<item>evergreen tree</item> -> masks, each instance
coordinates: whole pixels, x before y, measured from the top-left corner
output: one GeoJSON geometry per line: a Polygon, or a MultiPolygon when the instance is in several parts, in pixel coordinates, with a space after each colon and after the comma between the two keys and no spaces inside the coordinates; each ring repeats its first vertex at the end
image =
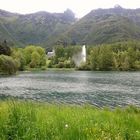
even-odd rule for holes
{"type": "Polygon", "coordinates": [[[11,52],[11,50],[9,46],[8,48],[7,41],[5,39],[4,42],[3,41],[0,45],[0,56],[1,54],[10,56],[11,52]]]}

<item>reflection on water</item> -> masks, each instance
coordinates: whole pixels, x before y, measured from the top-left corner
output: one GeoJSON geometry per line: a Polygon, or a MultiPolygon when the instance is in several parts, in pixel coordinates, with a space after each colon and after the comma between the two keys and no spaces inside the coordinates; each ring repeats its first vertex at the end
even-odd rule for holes
{"type": "Polygon", "coordinates": [[[12,96],[20,98],[24,98],[42,101],[52,102],[65,103],[73,103],[78,104],[87,103],[92,104],[98,106],[122,106],[130,104],[140,106],[140,72],[96,72],[74,71],[48,71],[46,72],[38,72],[22,73],[16,76],[8,77],[0,77],[0,97],[7,96],[12,96]]]}

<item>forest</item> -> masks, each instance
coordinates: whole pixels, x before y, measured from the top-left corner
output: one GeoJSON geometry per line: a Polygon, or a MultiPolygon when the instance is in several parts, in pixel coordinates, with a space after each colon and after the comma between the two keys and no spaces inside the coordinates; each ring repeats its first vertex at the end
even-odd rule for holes
{"type": "Polygon", "coordinates": [[[86,64],[90,66],[91,70],[110,70],[125,71],[136,70],[140,70],[140,43],[138,42],[133,42],[129,41],[131,42],[126,42],[118,43],[107,45],[102,45],[94,47],[92,47],[89,49],[88,64],[86,64]]]}
{"type": "Polygon", "coordinates": [[[133,41],[129,41],[127,42],[121,42],[110,44],[95,45],[91,46],[87,46],[87,59],[86,63],[80,63],[82,64],[78,67],[77,68],[72,59],[72,56],[79,51],[80,51],[81,47],[79,46],[72,46],[64,47],[60,46],[56,49],[56,53],[54,57],[50,58],[48,67],[65,68],[75,68],[79,70],[89,70],[110,71],[108,70],[117,71],[131,71],[140,70],[140,42],[133,41]]]}
{"type": "Polygon", "coordinates": [[[17,71],[21,71],[28,70],[31,68],[36,68],[45,69],[46,67],[46,54],[45,49],[39,46],[32,46],[34,45],[27,46],[24,48],[11,48],[7,45],[6,41],[3,43],[1,43],[0,48],[0,74],[13,74],[17,72],[17,71]]]}
{"type": "Polygon", "coordinates": [[[78,53],[81,49],[81,47],[79,46],[68,46],[64,47],[63,45],[55,46],[54,45],[55,51],[55,55],[49,58],[47,57],[47,53],[45,49],[39,46],[30,45],[25,47],[26,48],[14,47],[10,47],[6,41],[5,41],[0,44],[0,74],[13,74],[17,72],[18,71],[31,70],[33,69],[46,70],[46,68],[74,68],[77,70],[85,70],[106,71],[133,71],[140,70],[140,42],[136,41],[118,42],[118,43],[87,46],[87,59],[86,63],[81,63],[79,67],[76,66],[72,58],[74,54],[78,53]]]}

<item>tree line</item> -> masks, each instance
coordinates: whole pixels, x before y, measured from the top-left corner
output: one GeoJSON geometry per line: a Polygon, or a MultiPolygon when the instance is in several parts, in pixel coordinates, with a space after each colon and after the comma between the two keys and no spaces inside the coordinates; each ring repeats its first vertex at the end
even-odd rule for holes
{"type": "Polygon", "coordinates": [[[13,74],[17,72],[19,69],[19,71],[28,70],[32,68],[46,69],[46,54],[45,49],[39,46],[35,46],[31,45],[24,48],[10,48],[7,44],[7,42],[2,42],[0,46],[0,74],[13,74]]]}
{"type": "Polygon", "coordinates": [[[125,71],[140,70],[140,42],[132,41],[122,42],[111,44],[106,44],[94,46],[87,46],[87,59],[86,63],[83,63],[78,67],[77,68],[73,60],[73,55],[81,51],[81,47],[79,46],[72,46],[64,47],[60,45],[56,47],[55,45],[55,55],[49,58],[47,58],[46,51],[45,49],[39,46],[35,46],[31,45],[24,48],[11,48],[8,46],[6,41],[4,41],[4,42],[0,44],[0,74],[12,74],[17,72],[15,71],[31,70],[29,69],[36,68],[44,70],[48,67],[51,68],[75,68],[81,70],[92,70],[107,71],[112,70],[121,71],[125,71]]]}
{"type": "Polygon", "coordinates": [[[86,63],[81,63],[81,64],[78,68],[74,63],[72,57],[74,54],[81,50],[81,47],[79,46],[69,46],[67,47],[59,46],[55,49],[56,51],[55,56],[51,58],[49,58],[49,67],[66,68],[75,68],[79,70],[92,70],[107,71],[112,70],[121,71],[125,71],[140,70],[140,42],[132,41],[128,41],[126,42],[120,42],[112,44],[105,44],[94,46],[87,46],[87,59],[86,63]]]}
{"type": "Polygon", "coordinates": [[[88,56],[88,64],[90,65],[90,69],[93,70],[112,70],[125,71],[136,70],[140,70],[140,43],[138,42],[131,41],[129,42],[124,42],[107,45],[100,45],[95,47],[91,47],[89,51],[90,52],[88,56]]]}
{"type": "Polygon", "coordinates": [[[81,47],[79,46],[69,46],[65,47],[61,45],[56,46],[54,47],[55,49],[55,55],[53,57],[49,58],[48,59],[48,67],[51,68],[75,68],[76,65],[75,64],[72,58],[73,58],[73,55],[77,53],[81,50],[81,47]]]}

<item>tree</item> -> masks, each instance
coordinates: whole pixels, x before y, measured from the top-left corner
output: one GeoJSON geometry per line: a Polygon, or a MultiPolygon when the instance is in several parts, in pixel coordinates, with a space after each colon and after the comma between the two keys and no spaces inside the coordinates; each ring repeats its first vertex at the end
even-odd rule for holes
{"type": "Polygon", "coordinates": [[[98,60],[99,64],[99,70],[111,70],[113,65],[113,53],[110,47],[111,46],[101,46],[100,48],[98,60]]]}
{"type": "Polygon", "coordinates": [[[133,69],[135,68],[134,64],[136,60],[137,57],[136,52],[133,47],[129,47],[128,50],[128,54],[129,60],[130,68],[133,69]]]}
{"type": "Polygon", "coordinates": [[[98,70],[99,66],[99,59],[98,61],[99,53],[99,49],[97,46],[95,49],[94,47],[92,51],[91,49],[90,58],[90,62],[92,71],[93,70],[98,70]]]}
{"type": "Polygon", "coordinates": [[[7,44],[7,43],[6,39],[4,42],[0,44],[0,56],[1,54],[10,56],[11,52],[10,46],[9,48],[7,44]]]}
{"type": "Polygon", "coordinates": [[[12,55],[12,58],[16,61],[18,69],[22,71],[23,70],[24,70],[26,65],[26,61],[23,51],[23,49],[13,49],[12,52],[11,57],[12,55]]]}
{"type": "Polygon", "coordinates": [[[40,54],[40,56],[47,54],[45,53],[45,49],[39,46],[34,46],[36,51],[40,54]]]}
{"type": "Polygon", "coordinates": [[[118,53],[113,53],[113,66],[115,70],[129,70],[124,67],[127,67],[128,68],[128,64],[129,62],[127,61],[128,60],[128,58],[126,59],[127,56],[127,52],[123,52],[123,51],[121,52],[120,50],[118,53]],[[127,65],[127,66],[126,66],[127,65]]]}
{"type": "Polygon", "coordinates": [[[75,46],[77,44],[75,40],[72,40],[71,44],[69,45],[75,46]]]}
{"type": "Polygon", "coordinates": [[[15,74],[17,70],[17,68],[16,63],[12,57],[3,55],[0,55],[0,73],[3,74],[10,74],[8,75],[13,74],[15,74]]]}
{"type": "Polygon", "coordinates": [[[31,55],[35,50],[35,46],[31,45],[26,47],[25,47],[24,51],[24,55],[26,60],[27,65],[30,64],[31,60],[31,55]]]}
{"type": "Polygon", "coordinates": [[[58,47],[55,49],[55,53],[56,57],[61,58],[59,57],[64,57],[65,54],[64,49],[61,45],[60,47],[58,47]]]}
{"type": "Polygon", "coordinates": [[[38,65],[42,66],[46,66],[46,54],[45,49],[39,46],[38,47],[37,45],[36,50],[40,56],[40,64],[38,65]]]}
{"type": "Polygon", "coordinates": [[[35,46],[31,45],[32,46],[27,46],[24,50],[24,55],[26,60],[26,64],[30,66],[32,68],[40,67],[45,66],[46,66],[46,54],[45,49],[39,46],[35,46]]]}
{"type": "Polygon", "coordinates": [[[39,67],[40,61],[40,56],[38,52],[36,51],[34,51],[31,55],[31,59],[30,66],[31,68],[35,68],[39,67]]]}

